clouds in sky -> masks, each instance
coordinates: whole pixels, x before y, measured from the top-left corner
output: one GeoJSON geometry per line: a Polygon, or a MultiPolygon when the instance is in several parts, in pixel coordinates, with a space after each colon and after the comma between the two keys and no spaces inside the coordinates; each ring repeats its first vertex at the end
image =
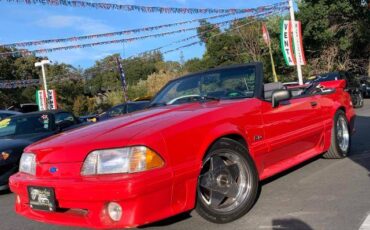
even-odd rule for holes
{"type": "Polygon", "coordinates": [[[73,29],[81,32],[84,34],[102,33],[106,32],[115,31],[112,27],[106,24],[99,20],[94,19],[87,17],[80,16],[60,15],[51,15],[41,19],[35,21],[35,25],[41,27],[57,29],[73,29]]]}

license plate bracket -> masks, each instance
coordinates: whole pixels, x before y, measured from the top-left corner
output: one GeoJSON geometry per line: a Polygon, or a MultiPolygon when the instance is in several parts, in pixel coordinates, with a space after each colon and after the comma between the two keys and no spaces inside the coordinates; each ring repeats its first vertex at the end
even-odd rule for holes
{"type": "Polygon", "coordinates": [[[54,188],[47,187],[29,186],[28,188],[29,204],[32,209],[34,209],[53,212],[56,211],[56,205],[54,188]]]}

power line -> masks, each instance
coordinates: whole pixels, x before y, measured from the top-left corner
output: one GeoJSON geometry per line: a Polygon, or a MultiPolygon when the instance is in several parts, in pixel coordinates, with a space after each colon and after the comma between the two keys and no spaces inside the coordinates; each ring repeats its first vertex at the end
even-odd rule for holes
{"type": "Polygon", "coordinates": [[[258,12],[256,8],[230,8],[226,9],[208,8],[191,8],[169,7],[148,6],[120,4],[101,2],[89,2],[78,0],[0,0],[0,2],[4,2],[21,4],[32,5],[62,6],[66,7],[83,8],[88,8],[106,10],[114,10],[130,12],[135,11],[143,13],[150,13],[173,14],[213,14],[236,13],[241,13],[258,12]]]}
{"type": "MultiPolygon", "coordinates": [[[[129,59],[145,55],[162,49],[173,45],[176,44],[191,40],[195,38],[198,38],[198,35],[195,35],[179,40],[175,41],[159,47],[133,55],[127,58],[129,59]]],[[[163,54],[174,52],[179,50],[183,48],[185,48],[196,45],[202,43],[201,41],[196,41],[170,50],[164,51],[163,54]]],[[[248,22],[236,27],[232,28],[231,30],[237,29],[241,27],[258,21],[258,19],[261,15],[257,15],[253,18],[257,18],[252,22],[248,22]]],[[[198,34],[202,35],[212,31],[216,29],[218,29],[218,27],[216,27],[202,32],[198,34]]],[[[270,16],[277,15],[273,13],[275,12],[270,12],[270,14],[268,15],[262,15],[264,16],[270,16]]],[[[280,11],[275,13],[280,13],[280,14],[287,10],[288,9],[283,9],[280,11]]],[[[225,33],[225,31],[215,35],[210,36],[212,37],[225,33]]]]}
{"type": "MultiPolygon", "coordinates": [[[[104,33],[94,34],[79,36],[75,36],[63,38],[48,39],[31,41],[17,42],[8,44],[0,45],[4,47],[18,47],[35,46],[52,43],[72,42],[81,40],[94,39],[105,37],[110,37],[126,35],[156,30],[171,27],[197,22],[201,20],[207,20],[227,17],[233,15],[241,13],[229,13],[225,14],[208,17],[195,19],[184,21],[173,23],[160,25],[141,28],[132,29],[119,31],[104,33]]],[[[287,2],[281,2],[279,3],[273,4],[256,8],[257,11],[261,12],[288,6],[287,2]]]]}
{"type": "MultiPolygon", "coordinates": [[[[40,49],[31,51],[23,50],[19,50],[7,52],[0,53],[0,56],[7,56],[18,53],[23,54],[30,55],[38,53],[47,53],[59,51],[63,50],[67,50],[85,48],[105,45],[129,42],[133,42],[133,41],[145,39],[153,37],[155,38],[185,32],[195,30],[196,30],[201,27],[199,26],[197,27],[187,28],[178,30],[161,33],[147,35],[143,36],[113,40],[104,41],[92,43],[88,43],[68,46],[50,48],[44,49],[40,49]]],[[[238,18],[217,23],[212,24],[218,26],[229,24],[234,22],[239,21],[244,19],[244,17],[240,18],[238,18]]],[[[265,12],[257,15],[260,17],[261,16],[265,16],[271,14],[272,11],[268,12],[265,12]]]]}

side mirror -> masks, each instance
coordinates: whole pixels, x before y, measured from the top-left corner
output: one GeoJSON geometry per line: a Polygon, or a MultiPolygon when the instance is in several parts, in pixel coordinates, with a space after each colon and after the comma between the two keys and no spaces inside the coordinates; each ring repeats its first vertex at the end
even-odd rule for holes
{"type": "Polygon", "coordinates": [[[277,90],[273,92],[272,97],[272,107],[275,108],[279,106],[280,102],[285,101],[291,99],[291,92],[288,90],[284,90],[284,89],[282,90],[277,90]]]}
{"type": "Polygon", "coordinates": [[[61,123],[56,124],[57,130],[60,132],[69,127],[75,124],[71,121],[67,120],[63,121],[59,122],[61,123]]]}

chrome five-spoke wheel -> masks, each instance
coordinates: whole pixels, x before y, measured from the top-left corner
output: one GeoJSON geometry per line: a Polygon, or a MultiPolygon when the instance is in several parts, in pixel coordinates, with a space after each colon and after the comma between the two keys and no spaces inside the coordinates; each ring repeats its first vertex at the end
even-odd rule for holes
{"type": "Polygon", "coordinates": [[[349,133],[347,121],[346,121],[344,116],[340,116],[337,121],[337,138],[338,144],[340,148],[343,152],[347,152],[349,147],[349,133]]]}
{"type": "Polygon", "coordinates": [[[245,214],[251,208],[255,201],[258,187],[258,176],[252,160],[248,154],[248,150],[238,142],[226,138],[222,138],[213,145],[203,161],[202,169],[198,180],[197,197],[197,210],[200,215],[210,221],[218,223],[226,223],[234,220],[245,214]]]}
{"type": "Polygon", "coordinates": [[[205,204],[210,206],[213,209],[222,212],[226,212],[234,209],[241,204],[245,197],[249,195],[251,190],[251,174],[246,166],[238,155],[227,152],[223,152],[219,151],[205,160],[202,172],[199,178],[199,190],[201,197],[205,204]]]}
{"type": "Polygon", "coordinates": [[[343,110],[338,110],[335,114],[333,124],[331,136],[331,142],[330,147],[326,153],[323,154],[324,158],[331,159],[340,159],[346,157],[349,152],[350,152],[351,142],[351,135],[350,126],[345,113],[343,110]]]}

